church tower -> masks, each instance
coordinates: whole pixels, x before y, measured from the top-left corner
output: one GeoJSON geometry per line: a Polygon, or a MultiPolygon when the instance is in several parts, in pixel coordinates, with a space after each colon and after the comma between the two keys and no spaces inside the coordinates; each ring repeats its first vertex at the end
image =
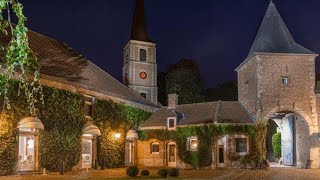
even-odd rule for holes
{"type": "Polygon", "coordinates": [[[131,32],[131,36],[129,41],[124,49],[123,81],[125,85],[126,85],[154,104],[158,104],[157,81],[157,75],[156,52],[156,43],[151,40],[148,35],[145,15],[144,8],[144,0],[136,0],[131,32]]]}

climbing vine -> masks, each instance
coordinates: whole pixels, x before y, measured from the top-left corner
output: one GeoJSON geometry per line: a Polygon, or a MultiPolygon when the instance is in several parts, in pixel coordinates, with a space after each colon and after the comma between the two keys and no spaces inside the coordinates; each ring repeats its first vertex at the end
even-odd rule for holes
{"type": "Polygon", "coordinates": [[[3,60],[3,70],[0,74],[4,76],[6,80],[3,93],[4,95],[4,101],[6,108],[11,109],[10,99],[8,95],[10,87],[9,80],[13,78],[19,80],[18,92],[26,97],[27,107],[29,107],[29,111],[31,116],[36,116],[36,109],[35,105],[40,101],[43,101],[42,90],[40,83],[40,66],[35,55],[29,46],[28,38],[27,34],[28,30],[25,25],[27,19],[23,13],[23,5],[16,0],[0,0],[0,30],[3,36],[10,36],[11,38],[9,43],[5,45],[0,43],[0,53],[3,60]],[[11,22],[11,9],[18,20],[15,25],[11,22]],[[3,14],[7,12],[8,19],[6,22],[3,18],[3,14]]]}
{"type": "MultiPolygon", "coordinates": [[[[62,159],[65,163],[65,170],[70,171],[72,167],[78,164],[81,154],[81,142],[82,130],[84,126],[84,116],[83,111],[84,99],[81,95],[66,91],[53,88],[44,87],[43,92],[46,99],[45,104],[38,105],[39,107],[39,117],[44,125],[45,130],[39,133],[40,146],[39,150],[40,166],[50,171],[58,171],[62,159]]],[[[8,175],[13,174],[16,166],[18,153],[18,123],[21,119],[26,117],[30,113],[28,108],[26,99],[18,95],[15,89],[19,87],[19,82],[17,81],[9,80],[10,86],[8,96],[11,100],[11,109],[5,108],[2,114],[2,120],[0,124],[0,175],[8,175]]],[[[5,79],[0,77],[0,91],[4,90],[5,79]]],[[[0,101],[2,106],[4,101],[0,101]]]]}
{"type": "Polygon", "coordinates": [[[178,127],[176,131],[158,130],[151,130],[139,131],[139,139],[142,141],[146,141],[152,139],[157,139],[161,141],[175,141],[177,145],[178,153],[180,160],[194,167],[194,168],[211,166],[212,162],[212,157],[213,145],[223,136],[228,135],[232,136],[235,134],[247,134],[250,138],[250,151],[248,156],[242,157],[238,155],[234,154],[228,154],[228,159],[239,160],[245,163],[252,163],[261,162],[265,155],[264,141],[265,139],[266,126],[265,123],[257,123],[259,124],[245,125],[238,126],[236,125],[208,125],[200,126],[178,127]],[[197,136],[199,141],[197,151],[187,151],[187,139],[193,136],[197,136]]]}
{"type": "Polygon", "coordinates": [[[148,119],[151,115],[151,113],[136,108],[121,104],[114,103],[113,101],[97,100],[94,106],[94,114],[93,121],[95,125],[97,125],[101,132],[101,136],[98,137],[98,141],[97,143],[98,147],[97,151],[98,155],[98,161],[99,165],[103,168],[111,168],[124,166],[125,162],[125,135],[128,130],[137,127],[141,123],[148,119]],[[121,133],[121,138],[115,138],[115,133],[121,133]]]}

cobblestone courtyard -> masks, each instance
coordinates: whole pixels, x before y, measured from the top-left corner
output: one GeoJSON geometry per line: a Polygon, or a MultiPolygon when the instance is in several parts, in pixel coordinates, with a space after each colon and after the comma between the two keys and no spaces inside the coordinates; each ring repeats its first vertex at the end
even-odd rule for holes
{"type": "MultiPolygon", "coordinates": [[[[315,169],[311,170],[291,168],[273,168],[270,171],[260,170],[227,169],[209,170],[181,170],[181,175],[178,179],[217,179],[221,180],[228,179],[237,179],[250,180],[250,179],[265,180],[320,180],[320,169],[315,169]]],[[[89,171],[89,174],[85,171],[81,171],[69,173],[63,176],[57,174],[41,175],[24,175],[16,176],[0,177],[0,180],[43,180],[78,179],[116,179],[120,178],[125,179],[130,179],[125,174],[125,169],[110,169],[112,170],[96,171],[89,171]]],[[[156,170],[150,170],[150,177],[146,178],[136,178],[139,179],[160,179],[156,174],[156,170]]],[[[173,179],[172,177],[167,179],[173,179]]]]}

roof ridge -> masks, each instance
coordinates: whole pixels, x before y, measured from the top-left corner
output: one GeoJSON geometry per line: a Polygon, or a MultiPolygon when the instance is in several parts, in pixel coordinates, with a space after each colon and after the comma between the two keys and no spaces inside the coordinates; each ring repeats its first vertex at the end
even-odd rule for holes
{"type": "MultiPolygon", "coordinates": [[[[122,83],[120,82],[108,73],[95,64],[93,63],[89,60],[88,60],[91,64],[107,75],[111,77],[111,79],[115,80],[115,81],[119,82],[119,85],[126,88],[127,89],[137,95],[139,95],[136,97],[140,96],[138,93],[130,88],[129,88],[122,83]]],[[[152,104],[156,106],[158,106],[158,105],[153,103],[146,99],[142,97],[140,98],[143,99],[147,102],[152,104]]]]}

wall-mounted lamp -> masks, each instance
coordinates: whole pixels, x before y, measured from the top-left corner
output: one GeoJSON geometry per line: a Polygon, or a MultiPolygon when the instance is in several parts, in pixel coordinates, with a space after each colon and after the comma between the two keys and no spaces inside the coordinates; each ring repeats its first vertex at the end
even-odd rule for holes
{"type": "Polygon", "coordinates": [[[121,135],[120,133],[115,133],[115,138],[118,139],[122,136],[121,135]]]}

